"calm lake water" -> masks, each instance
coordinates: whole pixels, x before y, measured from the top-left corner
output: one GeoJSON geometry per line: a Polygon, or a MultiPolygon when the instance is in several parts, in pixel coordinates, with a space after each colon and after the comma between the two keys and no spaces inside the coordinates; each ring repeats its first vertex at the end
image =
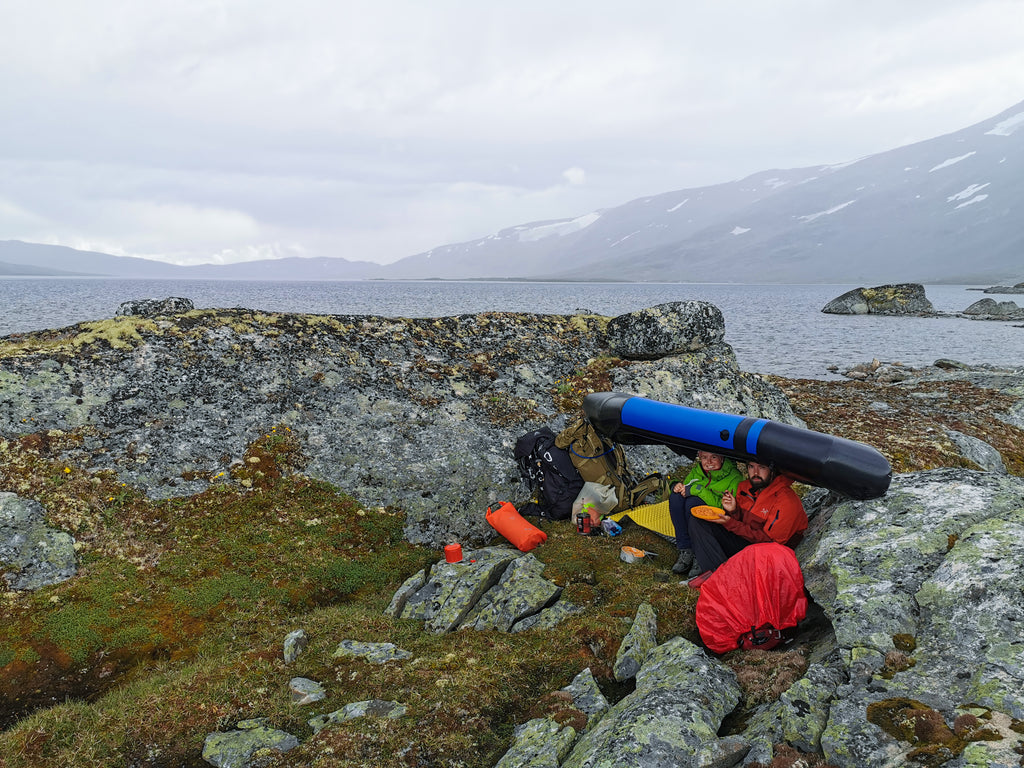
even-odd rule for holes
{"type": "MultiPolygon", "coordinates": [[[[33,330],[59,328],[82,321],[110,318],[124,300],[178,296],[191,299],[197,308],[243,307],[256,310],[333,314],[368,314],[399,317],[433,317],[499,310],[562,314],[583,310],[611,316],[671,301],[706,299],[720,308],[726,320],[726,341],[733,346],[743,370],[807,378],[833,378],[828,366],[844,368],[876,358],[916,365],[930,364],[942,357],[969,363],[1019,367],[1024,365],[1024,329],[1013,323],[942,318],[825,315],[820,310],[830,300],[857,285],[624,284],[471,282],[365,282],[361,281],[291,282],[190,280],[186,281],[84,278],[0,278],[0,336],[33,330]]],[[[986,295],[967,286],[926,286],[926,294],[938,311],[958,312],[986,295]]]]}

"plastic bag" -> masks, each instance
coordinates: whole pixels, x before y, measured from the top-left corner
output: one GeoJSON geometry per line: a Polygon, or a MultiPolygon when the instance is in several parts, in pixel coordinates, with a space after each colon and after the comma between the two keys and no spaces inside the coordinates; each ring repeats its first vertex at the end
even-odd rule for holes
{"type": "Polygon", "coordinates": [[[602,514],[608,514],[617,505],[618,501],[614,487],[587,481],[583,486],[572,506],[572,514],[573,520],[582,509],[584,505],[588,503],[592,505],[602,514]]]}

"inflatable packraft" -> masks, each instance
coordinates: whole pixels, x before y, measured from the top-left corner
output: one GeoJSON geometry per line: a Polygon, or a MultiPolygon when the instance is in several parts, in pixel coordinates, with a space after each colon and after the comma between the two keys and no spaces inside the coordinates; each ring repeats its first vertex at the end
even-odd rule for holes
{"type": "Polygon", "coordinates": [[[792,548],[773,542],[748,545],[722,565],[702,584],[696,606],[696,623],[701,639],[709,649],[717,654],[740,648],[772,648],[782,640],[782,631],[795,626],[806,617],[807,603],[802,572],[792,548]]]}
{"type": "Polygon", "coordinates": [[[587,395],[583,402],[584,412],[597,431],[608,438],[624,444],[662,444],[692,457],[697,451],[705,450],[740,460],[774,465],[780,472],[798,481],[830,489],[857,499],[871,499],[884,495],[890,484],[892,471],[888,460],[877,450],[866,444],[765,419],[717,412],[662,402],[622,393],[601,392],[587,395]]]}

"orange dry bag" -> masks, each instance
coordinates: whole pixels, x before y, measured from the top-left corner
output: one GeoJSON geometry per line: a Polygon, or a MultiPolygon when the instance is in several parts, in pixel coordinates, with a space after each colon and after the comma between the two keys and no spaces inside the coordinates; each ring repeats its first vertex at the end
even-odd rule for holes
{"type": "Polygon", "coordinates": [[[547,534],[527,521],[520,515],[515,506],[508,502],[499,502],[487,508],[486,517],[489,524],[521,551],[528,552],[546,540],[547,534]]]}

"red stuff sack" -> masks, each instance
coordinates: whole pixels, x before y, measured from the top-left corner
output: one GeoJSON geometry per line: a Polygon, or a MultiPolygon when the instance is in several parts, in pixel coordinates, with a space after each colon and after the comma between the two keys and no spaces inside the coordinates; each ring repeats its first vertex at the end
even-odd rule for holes
{"type": "Polygon", "coordinates": [[[486,516],[487,522],[521,551],[528,552],[546,540],[547,534],[523,518],[512,503],[507,502],[499,502],[487,508],[486,516]]]}
{"type": "Polygon", "coordinates": [[[783,630],[797,625],[806,615],[807,603],[802,572],[792,548],[774,542],[752,544],[731,557],[702,584],[696,607],[696,624],[702,640],[709,649],[716,653],[723,653],[739,647],[769,649],[781,642],[783,630]]]}

